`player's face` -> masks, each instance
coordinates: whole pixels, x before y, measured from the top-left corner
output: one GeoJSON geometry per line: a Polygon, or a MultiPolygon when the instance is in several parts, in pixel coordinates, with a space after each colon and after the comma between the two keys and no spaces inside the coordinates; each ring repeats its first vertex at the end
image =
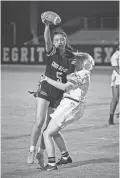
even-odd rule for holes
{"type": "Polygon", "coordinates": [[[54,46],[59,49],[65,49],[66,43],[66,37],[65,39],[64,35],[60,34],[58,34],[54,36],[53,41],[54,46]]]}

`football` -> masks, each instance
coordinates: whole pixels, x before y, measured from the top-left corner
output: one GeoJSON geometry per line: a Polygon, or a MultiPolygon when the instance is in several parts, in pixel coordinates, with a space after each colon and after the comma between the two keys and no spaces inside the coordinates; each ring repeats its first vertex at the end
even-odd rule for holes
{"type": "Polygon", "coordinates": [[[47,23],[51,25],[57,25],[61,23],[61,19],[59,15],[56,13],[51,11],[47,11],[41,14],[41,19],[43,23],[47,23]]]}

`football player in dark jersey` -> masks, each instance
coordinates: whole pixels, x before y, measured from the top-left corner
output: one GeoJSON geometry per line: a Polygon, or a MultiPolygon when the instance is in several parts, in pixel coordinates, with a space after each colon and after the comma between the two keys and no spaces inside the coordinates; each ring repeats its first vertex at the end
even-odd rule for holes
{"type": "MultiPolygon", "coordinates": [[[[66,76],[71,73],[74,72],[75,66],[75,62],[76,62],[75,58],[70,49],[68,49],[67,43],[67,39],[66,35],[63,31],[55,32],[52,39],[51,37],[49,24],[45,24],[44,38],[45,42],[46,58],[46,68],[45,75],[52,79],[56,81],[59,81],[63,83],[66,83],[66,76]]],[[[34,159],[36,152],[36,145],[39,137],[41,133],[41,129],[44,123],[47,113],[49,119],[49,114],[51,114],[54,110],[53,108],[57,107],[56,102],[61,100],[63,95],[63,91],[54,87],[46,82],[44,80],[41,84],[41,86],[40,90],[38,93],[36,98],[37,102],[36,114],[36,118],[35,122],[33,126],[30,142],[30,147],[29,154],[27,159],[27,163],[30,164],[34,163],[34,159]]],[[[61,150],[59,143],[56,143],[61,150]]],[[[49,121],[45,123],[47,123],[50,121],[48,120],[49,121]]],[[[61,138],[62,140],[62,135],[61,138]]]]}

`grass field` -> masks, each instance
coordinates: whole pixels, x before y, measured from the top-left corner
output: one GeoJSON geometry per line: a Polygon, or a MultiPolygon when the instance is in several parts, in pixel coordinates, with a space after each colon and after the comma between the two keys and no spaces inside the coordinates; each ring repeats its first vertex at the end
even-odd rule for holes
{"type": "MultiPolygon", "coordinates": [[[[28,154],[30,137],[32,127],[35,117],[35,100],[30,94],[29,96],[28,90],[34,90],[39,78],[40,74],[44,71],[44,67],[26,66],[1,66],[1,92],[2,90],[1,99],[1,114],[2,118],[1,123],[2,128],[1,131],[1,177],[4,178],[119,178],[119,120],[115,116],[115,126],[108,126],[109,109],[109,105],[111,100],[111,95],[110,80],[112,71],[110,67],[96,67],[92,75],[90,88],[86,99],[87,103],[86,108],[84,115],[82,119],[79,123],[75,123],[65,128],[62,132],[66,140],[69,152],[73,160],[72,164],[61,167],[56,171],[51,172],[47,172],[41,171],[38,167],[37,161],[31,166],[27,165],[26,160],[28,154]]],[[[57,160],[60,156],[59,150],[56,148],[57,160]]]]}

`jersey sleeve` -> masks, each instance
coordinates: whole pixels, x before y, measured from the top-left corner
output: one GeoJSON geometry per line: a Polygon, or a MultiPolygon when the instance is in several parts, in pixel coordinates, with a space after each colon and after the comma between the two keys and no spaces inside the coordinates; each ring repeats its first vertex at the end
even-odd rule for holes
{"type": "Polygon", "coordinates": [[[111,61],[111,65],[114,66],[118,66],[117,58],[118,58],[117,52],[115,52],[112,56],[110,60],[111,61]]]}

